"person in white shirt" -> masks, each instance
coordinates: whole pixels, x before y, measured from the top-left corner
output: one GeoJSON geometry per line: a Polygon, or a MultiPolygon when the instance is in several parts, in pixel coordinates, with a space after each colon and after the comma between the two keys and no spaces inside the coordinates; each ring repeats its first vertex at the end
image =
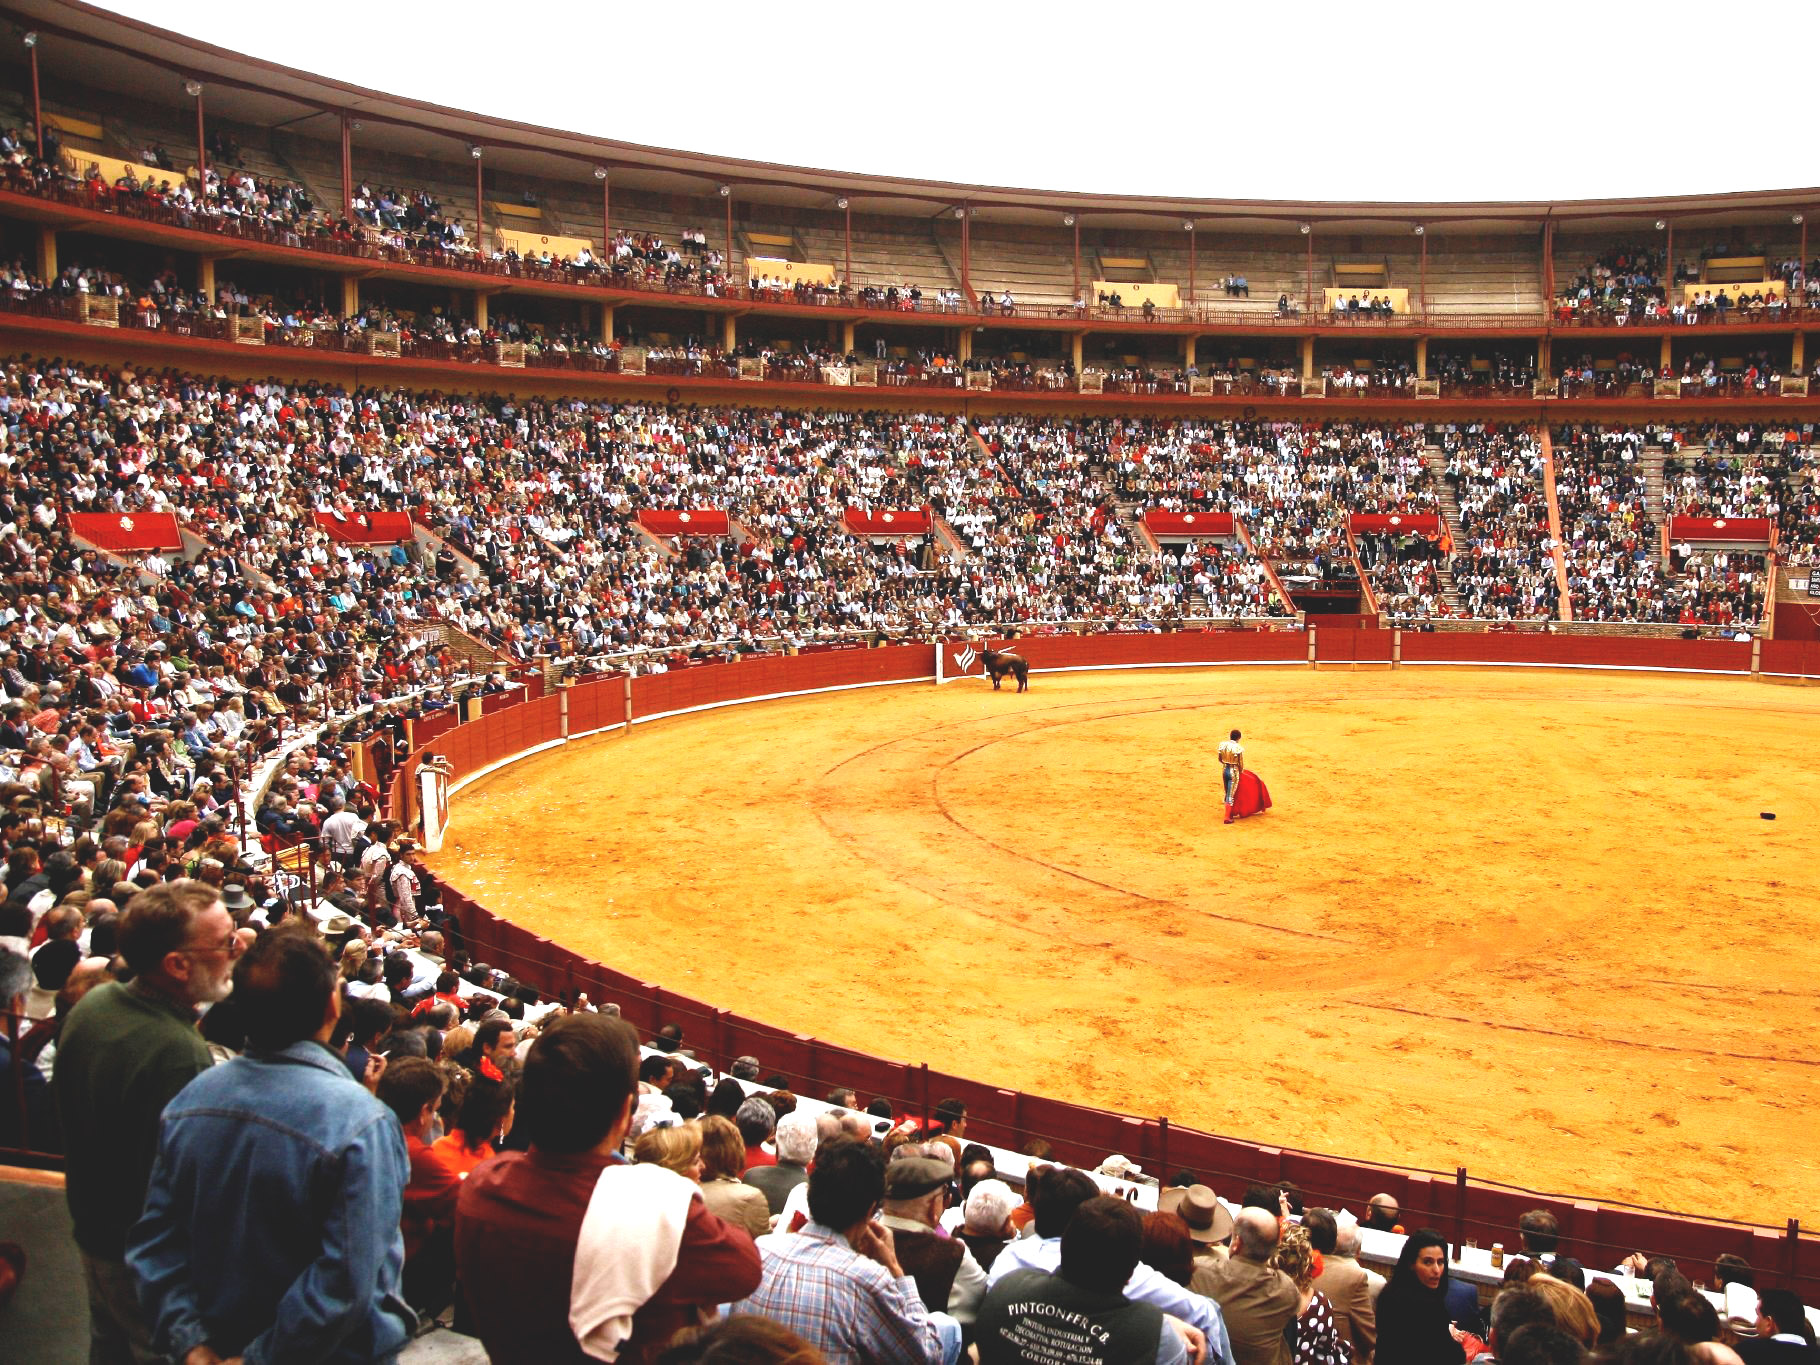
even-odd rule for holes
{"type": "Polygon", "coordinates": [[[320,831],[332,855],[345,867],[353,860],[356,844],[366,833],[368,827],[366,822],[351,809],[345,807],[325,820],[320,831]]]}

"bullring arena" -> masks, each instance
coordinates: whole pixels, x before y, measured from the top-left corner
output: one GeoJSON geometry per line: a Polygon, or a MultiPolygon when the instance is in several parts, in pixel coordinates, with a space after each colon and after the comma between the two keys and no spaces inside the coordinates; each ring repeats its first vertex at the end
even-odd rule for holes
{"type": "Polygon", "coordinates": [[[978,678],[811,696],[701,712],[585,739],[486,775],[457,796],[439,873],[512,920],[621,970],[820,1039],[991,1082],[1279,1145],[1474,1174],[1534,1188],[1772,1222],[1820,1202],[1820,1174],[1805,1135],[1817,1094],[1811,1040],[1820,1017],[1809,949],[1820,892],[1820,773],[1809,760],[1820,692],[1746,680],[1636,673],[1456,669],[1326,670],[1286,667],[1035,674],[1030,693],[993,692],[978,678]],[[1222,829],[1215,743],[1236,725],[1277,807],[1222,829]]]}
{"type": "MultiPolygon", "coordinates": [[[[1201,1335],[1199,1365],[1683,1365],[1820,1358],[1820,762],[1820,195],[1776,131],[1812,123],[1800,82],[1756,80],[1748,123],[1667,92],[1666,136],[1637,137],[1636,83],[1582,75],[1571,56],[1621,41],[1629,70],[1682,70],[1690,28],[1545,5],[1509,22],[1403,6],[1127,7],[1033,23],[1016,7],[820,7],[639,16],[568,4],[425,26],[396,6],[170,6],[167,0],[4,0],[0,35],[0,1360],[399,1360],[405,1365],[903,1361],[1035,1365],[1100,1357],[1030,1345],[1084,1313],[1134,1362],[1201,1335]],[[1474,99],[1541,87],[1573,131],[1488,138],[1474,99]],[[1243,734],[1239,820],[1223,823],[1221,743],[1243,734]],[[866,1286],[867,1310],[831,1311],[837,1277],[866,1286]]],[[[1756,8],[1700,21],[1705,46],[1814,28],[1756,8]]]]}

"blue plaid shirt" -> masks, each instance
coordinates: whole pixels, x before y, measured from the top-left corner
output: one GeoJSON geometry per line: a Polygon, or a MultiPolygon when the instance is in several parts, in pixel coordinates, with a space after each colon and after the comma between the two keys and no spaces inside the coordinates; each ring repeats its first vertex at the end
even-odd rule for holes
{"type": "Polygon", "coordinates": [[[767,1317],[793,1331],[817,1347],[832,1365],[894,1365],[898,1362],[941,1365],[944,1354],[939,1334],[911,1277],[893,1278],[882,1265],[853,1251],[841,1233],[811,1220],[797,1234],[775,1233],[756,1239],[763,1263],[763,1279],[755,1294],[730,1306],[728,1315],[747,1313],[767,1317]]]}

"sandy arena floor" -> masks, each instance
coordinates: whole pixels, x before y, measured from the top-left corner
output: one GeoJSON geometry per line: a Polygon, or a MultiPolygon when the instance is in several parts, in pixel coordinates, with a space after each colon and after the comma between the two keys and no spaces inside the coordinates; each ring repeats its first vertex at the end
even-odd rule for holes
{"type": "Polygon", "coordinates": [[[806,1034],[1006,1085],[1286,1146],[1476,1174],[1546,1190],[1778,1223],[1819,1224],[1820,992],[1813,938],[1820,929],[1820,690],[1654,675],[1417,669],[1371,672],[1213,669],[1040,675],[1024,697],[974,681],[877,689],[723,709],[581,742],[506,769],[461,792],[437,872],[515,920],[624,970],[806,1034]],[[1235,725],[1277,805],[1269,815],[1221,828],[1215,742],[1235,725]]]}

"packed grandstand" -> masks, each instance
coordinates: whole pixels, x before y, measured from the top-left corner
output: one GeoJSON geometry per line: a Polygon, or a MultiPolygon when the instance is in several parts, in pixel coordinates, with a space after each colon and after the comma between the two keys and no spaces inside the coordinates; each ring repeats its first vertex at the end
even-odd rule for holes
{"type": "MultiPolygon", "coordinates": [[[[1074,1359],[1015,1353],[1002,1281],[1065,1312],[1146,1308],[1108,1321],[1130,1359],[1284,1362],[1642,1359],[1815,1359],[1799,1235],[1665,1216],[1625,1244],[1572,1228],[1572,1199],[1473,1194],[1387,1170],[1316,1186],[1257,1170],[1142,1171],[1079,1131],[969,1123],[965,1100],[854,1085],[796,1054],[726,1056],[650,998],[590,997],[423,866],[417,777],[451,728],[606,679],[635,679],[878,646],[1070,636],[1348,634],[1761,644],[1813,637],[1808,575],[1820,559],[1820,361],[1805,354],[1820,289],[1797,193],[1553,216],[1548,205],[1509,205],[1453,229],[1444,208],[1127,206],[928,185],[844,192],[836,176],[684,169],[655,152],[601,143],[565,182],[551,148],[507,138],[485,149],[425,105],[362,125],[310,76],[223,84],[232,54],[195,49],[186,72],[120,45],[105,14],[75,14],[26,46],[0,100],[0,851],[4,852],[0,1149],[19,1164],[64,1172],[101,1358],[391,1359],[440,1319],[499,1360],[839,1360],[1074,1359]],[[277,1302],[303,1251],[240,1231],[208,1271],[235,1287],[196,1296],[180,1203],[238,1224],[197,1182],[232,1142],[207,1116],[256,1112],[258,1091],[176,1092],[220,1060],[304,1049],[322,1028],[339,1067],[299,1083],[292,1159],[336,1140],[381,1170],[348,1232],[364,1279],[342,1299],[277,1302]],[[596,1218],[595,1180],[620,1148],[655,1175],[626,1196],[650,1227],[596,1218]],[[200,1146],[152,1154],[167,1101],[200,1146]],[[159,1072],[155,1104],[120,1067],[137,1051],[159,1072]],[[385,1130],[315,1131],[325,1104],[385,1130]],[[396,131],[414,119],[448,144],[428,158],[396,131]]],[[[0,1240],[0,1331],[37,1286],[21,1246],[0,1240]]]]}

